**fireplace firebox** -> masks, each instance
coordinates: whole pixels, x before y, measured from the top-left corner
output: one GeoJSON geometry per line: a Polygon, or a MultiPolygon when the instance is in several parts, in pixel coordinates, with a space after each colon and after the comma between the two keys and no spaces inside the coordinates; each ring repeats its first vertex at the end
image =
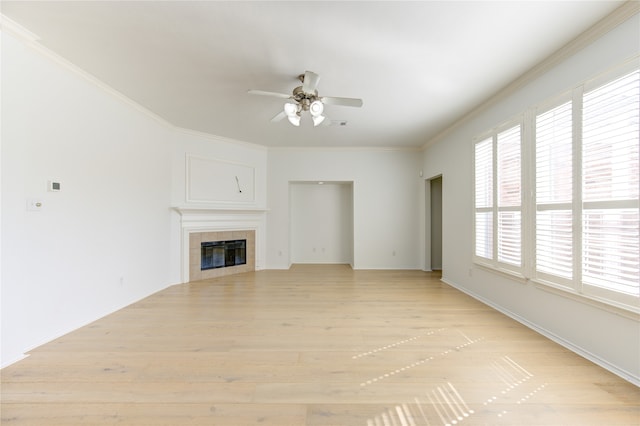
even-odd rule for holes
{"type": "Polygon", "coordinates": [[[241,240],[219,241],[201,242],[201,271],[212,269],[228,267],[246,264],[246,239],[241,240]]]}

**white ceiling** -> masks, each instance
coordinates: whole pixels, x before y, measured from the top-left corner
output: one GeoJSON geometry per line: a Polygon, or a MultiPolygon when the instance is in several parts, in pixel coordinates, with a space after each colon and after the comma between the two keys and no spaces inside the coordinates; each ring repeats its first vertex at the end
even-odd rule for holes
{"type": "Polygon", "coordinates": [[[44,1],[1,1],[1,13],[37,35],[40,43],[176,126],[266,146],[333,146],[418,147],[621,5],[622,1],[410,1],[355,1],[351,2],[323,1],[44,1]],[[307,69],[320,74],[319,95],[363,98],[363,108],[327,105],[324,112],[332,121],[347,120],[347,125],[313,127],[308,115],[297,129],[284,120],[273,124],[270,119],[281,111],[285,100],[247,94],[247,88],[289,93],[300,84],[296,77],[307,69]]]}

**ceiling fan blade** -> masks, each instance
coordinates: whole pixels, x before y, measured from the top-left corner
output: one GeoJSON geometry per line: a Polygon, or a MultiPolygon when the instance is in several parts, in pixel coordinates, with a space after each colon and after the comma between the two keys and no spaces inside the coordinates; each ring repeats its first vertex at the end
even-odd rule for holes
{"type": "Polygon", "coordinates": [[[303,93],[315,93],[319,82],[320,76],[310,71],[305,71],[303,82],[303,93]]]}
{"type": "Polygon", "coordinates": [[[286,117],[286,115],[285,111],[282,111],[279,113],[270,120],[272,122],[276,122],[280,121],[286,117]]]}
{"type": "Polygon", "coordinates": [[[249,91],[248,89],[248,93],[254,95],[259,95],[276,97],[286,99],[292,98],[292,96],[288,94],[286,94],[274,92],[259,90],[250,89],[249,91]]]}
{"type": "Polygon", "coordinates": [[[362,107],[363,103],[362,99],[351,98],[333,97],[321,97],[320,99],[323,104],[330,105],[350,106],[353,107],[362,107]]]}

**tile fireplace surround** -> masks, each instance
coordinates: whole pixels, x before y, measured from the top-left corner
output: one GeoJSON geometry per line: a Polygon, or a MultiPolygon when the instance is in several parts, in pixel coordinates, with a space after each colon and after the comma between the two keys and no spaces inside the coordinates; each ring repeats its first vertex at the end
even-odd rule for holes
{"type": "Polygon", "coordinates": [[[251,230],[240,230],[238,231],[195,232],[189,233],[189,277],[190,281],[194,281],[224,276],[244,272],[255,271],[255,231],[251,230]],[[201,242],[208,242],[237,240],[246,239],[246,264],[206,270],[201,270],[201,242]]]}
{"type": "Polygon", "coordinates": [[[266,210],[258,208],[221,208],[190,206],[173,207],[180,216],[181,238],[181,275],[182,283],[259,270],[263,268],[265,232],[266,210]],[[246,264],[201,271],[200,267],[201,257],[201,243],[211,241],[226,241],[246,238],[246,264]]]}

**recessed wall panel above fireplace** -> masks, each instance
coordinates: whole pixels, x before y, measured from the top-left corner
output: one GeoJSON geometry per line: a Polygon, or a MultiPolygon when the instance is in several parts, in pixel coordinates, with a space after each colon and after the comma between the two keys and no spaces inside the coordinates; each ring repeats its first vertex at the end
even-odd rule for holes
{"type": "Polygon", "coordinates": [[[255,168],[249,165],[187,155],[186,161],[187,177],[186,199],[187,203],[204,203],[237,204],[246,205],[255,203],[255,168]]]}

